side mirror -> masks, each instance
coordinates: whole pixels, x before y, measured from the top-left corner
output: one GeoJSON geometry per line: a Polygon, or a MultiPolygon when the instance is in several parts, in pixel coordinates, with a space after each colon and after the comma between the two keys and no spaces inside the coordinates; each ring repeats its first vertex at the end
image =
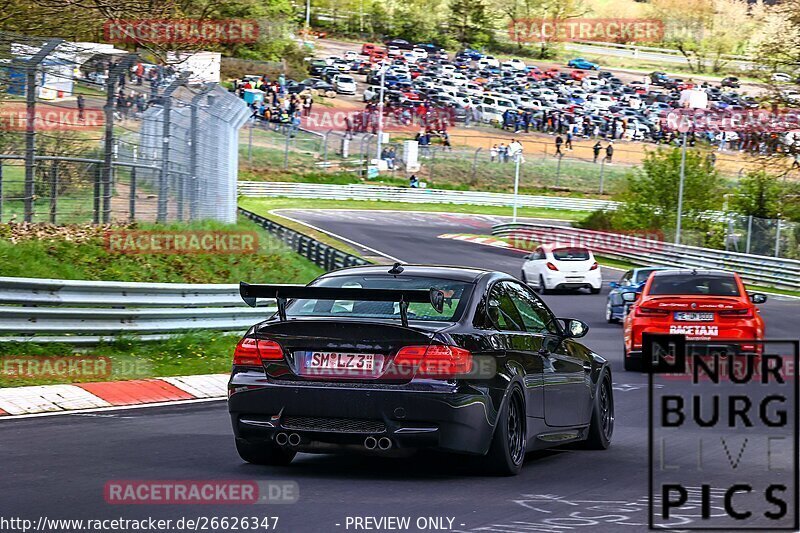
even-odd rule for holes
{"type": "Polygon", "coordinates": [[[558,318],[562,325],[562,330],[566,338],[580,338],[585,336],[589,330],[589,326],[584,322],[580,320],[571,318],[558,318]]]}
{"type": "Polygon", "coordinates": [[[641,293],[631,292],[625,292],[621,294],[622,301],[626,302],[631,303],[635,302],[638,298],[640,294],[641,293]]]}
{"type": "Polygon", "coordinates": [[[767,295],[762,293],[751,293],[749,296],[752,303],[757,304],[762,304],[766,302],[767,300],[767,295]]]}
{"type": "Polygon", "coordinates": [[[613,281],[609,283],[610,288],[613,289],[619,288],[619,283],[613,281]]]}

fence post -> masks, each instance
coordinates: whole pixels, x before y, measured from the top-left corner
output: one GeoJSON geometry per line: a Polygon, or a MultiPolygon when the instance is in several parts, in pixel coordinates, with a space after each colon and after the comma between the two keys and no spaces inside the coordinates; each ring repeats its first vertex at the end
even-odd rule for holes
{"type": "Polygon", "coordinates": [[[130,170],[130,186],[129,209],[129,218],[131,222],[135,221],[136,199],[137,180],[136,169],[134,165],[130,170]]]}
{"type": "Polygon", "coordinates": [[[98,164],[94,163],[93,164],[94,181],[93,202],[93,224],[100,224],[101,199],[101,178],[102,171],[98,164]]]}
{"type": "Polygon", "coordinates": [[[249,121],[248,144],[248,165],[252,166],[252,151],[253,135],[254,121],[254,117],[251,116],[249,121]]]}
{"type": "Polygon", "coordinates": [[[106,102],[104,108],[105,127],[104,140],[104,162],[102,170],[102,223],[108,223],[110,218],[112,168],[114,149],[114,115],[116,83],[120,75],[124,76],[129,70],[136,56],[132,55],[126,55],[115,65],[109,68],[109,73],[106,85],[106,102]]]}
{"type": "MultiPolygon", "coordinates": [[[[195,220],[198,214],[200,187],[198,176],[198,142],[199,120],[199,108],[200,100],[211,92],[216,87],[212,84],[205,84],[196,95],[192,97],[190,104],[190,138],[189,169],[190,175],[189,196],[189,220],[195,220]]],[[[252,122],[250,128],[250,146],[252,146],[252,122]]],[[[248,157],[251,158],[251,148],[248,148],[249,153],[248,157]]]]}
{"type": "Polygon", "coordinates": [[[781,225],[781,221],[780,216],[777,220],[777,225],[776,236],[774,256],[779,258],[780,252],[780,247],[781,225]]]}
{"type": "Polygon", "coordinates": [[[54,159],[51,163],[50,182],[50,224],[56,224],[57,208],[58,180],[58,160],[54,159]]]}
{"type": "Polygon", "coordinates": [[[480,146],[476,150],[473,157],[473,161],[471,175],[471,180],[474,184],[476,182],[477,166],[478,157],[481,150],[480,146]]]}
{"type": "Polygon", "coordinates": [[[286,170],[289,166],[288,159],[290,140],[291,129],[288,123],[285,127],[286,135],[285,141],[284,162],[283,168],[286,170]]]}
{"type": "Polygon", "coordinates": [[[601,196],[604,192],[604,173],[605,159],[604,157],[601,161],[600,178],[599,189],[599,193],[601,196]]]}
{"type": "Polygon", "coordinates": [[[158,204],[157,215],[157,222],[166,222],[167,218],[168,196],[168,186],[170,146],[170,125],[171,103],[171,96],[179,87],[185,83],[188,77],[188,73],[182,73],[180,77],[171,83],[161,94],[163,111],[162,118],[163,122],[162,127],[162,164],[159,177],[158,204]]]}
{"type": "Polygon", "coordinates": [[[751,244],[752,226],[753,216],[749,214],[748,219],[747,235],[746,246],[746,253],[749,254],[750,252],[751,244]]]}
{"type": "Polygon", "coordinates": [[[2,223],[3,217],[2,219],[3,209],[3,171],[2,160],[0,160],[0,223],[2,223]]]}
{"type": "Polygon", "coordinates": [[[558,187],[559,186],[560,174],[561,161],[564,155],[560,154],[558,156],[556,174],[554,187],[558,187]]]}
{"type": "Polygon", "coordinates": [[[39,64],[64,40],[60,39],[52,39],[47,42],[34,54],[24,62],[26,79],[25,93],[26,97],[26,121],[25,144],[25,167],[24,190],[24,222],[32,222],[34,211],[35,148],[36,126],[35,122],[36,114],[36,75],[39,64]]]}
{"type": "Polygon", "coordinates": [[[430,149],[431,157],[429,172],[429,178],[428,178],[432,183],[434,176],[434,170],[435,166],[436,152],[435,148],[431,147],[430,149]]]}

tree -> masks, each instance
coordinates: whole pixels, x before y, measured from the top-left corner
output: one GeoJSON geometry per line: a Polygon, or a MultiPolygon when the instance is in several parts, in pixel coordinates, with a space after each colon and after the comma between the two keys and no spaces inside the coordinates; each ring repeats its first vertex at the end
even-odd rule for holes
{"type": "MultiPolygon", "coordinates": [[[[646,154],[640,170],[629,175],[620,198],[624,203],[614,215],[614,224],[618,229],[635,230],[661,230],[666,236],[673,235],[676,226],[680,175],[681,149],[651,151],[646,154]]],[[[711,160],[701,150],[689,150],[686,154],[684,189],[682,209],[682,227],[685,231],[681,242],[708,245],[714,237],[714,224],[704,215],[707,211],[719,208],[721,193],[720,180],[711,160]]]]}
{"type": "Polygon", "coordinates": [[[761,170],[748,173],[739,183],[735,195],[732,199],[731,204],[732,209],[742,215],[768,219],[777,217],[780,210],[783,191],[777,177],[761,170]]]}
{"type": "Polygon", "coordinates": [[[491,40],[492,20],[487,11],[487,7],[483,0],[451,0],[450,9],[449,28],[454,38],[464,47],[481,47],[491,40]]]}

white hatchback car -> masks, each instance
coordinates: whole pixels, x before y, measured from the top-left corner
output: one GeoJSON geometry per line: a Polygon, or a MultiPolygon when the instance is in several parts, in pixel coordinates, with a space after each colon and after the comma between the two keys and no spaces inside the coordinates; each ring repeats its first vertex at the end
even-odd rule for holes
{"type": "Polygon", "coordinates": [[[589,288],[592,294],[599,294],[602,284],[601,270],[591,250],[584,247],[560,244],[545,244],[537,247],[533,253],[526,257],[522,267],[521,280],[544,295],[551,290],[589,288]]]}

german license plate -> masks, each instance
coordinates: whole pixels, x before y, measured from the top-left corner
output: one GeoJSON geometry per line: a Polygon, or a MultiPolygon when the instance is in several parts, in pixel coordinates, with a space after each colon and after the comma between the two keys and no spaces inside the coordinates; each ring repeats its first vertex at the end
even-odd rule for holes
{"type": "Polygon", "coordinates": [[[349,353],[333,352],[311,352],[306,361],[306,368],[311,369],[344,370],[373,371],[375,363],[375,354],[369,354],[349,353]]]}
{"type": "Polygon", "coordinates": [[[674,312],[674,319],[677,321],[686,321],[705,322],[714,320],[714,313],[706,312],[674,312]]]}

